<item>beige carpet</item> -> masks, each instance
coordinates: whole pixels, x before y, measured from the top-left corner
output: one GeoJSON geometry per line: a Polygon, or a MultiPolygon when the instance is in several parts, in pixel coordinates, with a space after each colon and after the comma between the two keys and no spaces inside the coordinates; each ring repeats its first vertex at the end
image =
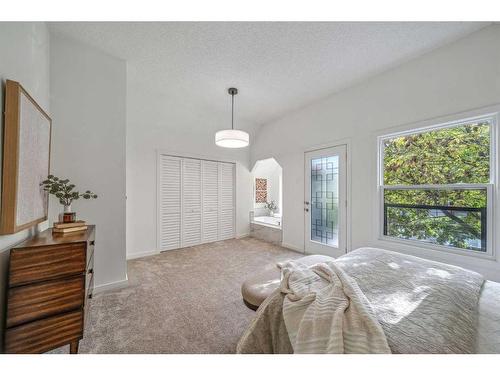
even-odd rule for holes
{"type": "MultiPolygon", "coordinates": [[[[80,345],[80,353],[234,353],[237,342],[255,314],[245,306],[241,298],[240,287],[246,277],[257,272],[264,265],[287,259],[298,258],[301,254],[252,238],[219,242],[165,252],[158,255],[129,261],[128,266],[129,287],[119,290],[106,292],[95,296],[91,301],[90,327],[80,345]]],[[[68,353],[68,346],[52,352],[68,353]]]]}

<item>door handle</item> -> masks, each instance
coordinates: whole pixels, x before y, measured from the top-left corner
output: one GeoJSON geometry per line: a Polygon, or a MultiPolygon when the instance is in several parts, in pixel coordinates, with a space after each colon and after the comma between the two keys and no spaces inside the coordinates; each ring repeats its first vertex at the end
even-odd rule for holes
{"type": "Polygon", "coordinates": [[[305,212],[309,212],[309,209],[307,208],[304,209],[305,212]]]}
{"type": "Polygon", "coordinates": [[[308,201],[304,201],[304,204],[309,205],[309,202],[308,201]]]}

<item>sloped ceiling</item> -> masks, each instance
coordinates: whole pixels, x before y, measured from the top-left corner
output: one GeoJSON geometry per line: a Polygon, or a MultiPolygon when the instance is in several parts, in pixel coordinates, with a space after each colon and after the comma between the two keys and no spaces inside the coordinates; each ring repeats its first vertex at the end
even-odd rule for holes
{"type": "Polygon", "coordinates": [[[256,126],[265,124],[307,104],[341,90],[369,77],[398,65],[467,35],[488,25],[487,23],[464,22],[380,23],[358,22],[353,23],[325,22],[316,23],[296,22],[125,22],[113,22],[93,23],[78,22],[74,23],[50,23],[50,32],[64,35],[86,43],[128,62],[128,79],[130,83],[169,98],[169,106],[189,102],[191,107],[204,112],[228,113],[230,100],[226,90],[233,85],[240,91],[236,99],[236,118],[256,126]]]}

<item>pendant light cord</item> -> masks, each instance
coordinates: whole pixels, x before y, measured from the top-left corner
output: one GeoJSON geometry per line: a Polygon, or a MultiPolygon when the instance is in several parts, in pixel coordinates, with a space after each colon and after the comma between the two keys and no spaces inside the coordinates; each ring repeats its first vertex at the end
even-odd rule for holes
{"type": "Polygon", "coordinates": [[[232,130],[234,130],[234,93],[231,94],[232,100],[232,119],[231,117],[232,130]]]}

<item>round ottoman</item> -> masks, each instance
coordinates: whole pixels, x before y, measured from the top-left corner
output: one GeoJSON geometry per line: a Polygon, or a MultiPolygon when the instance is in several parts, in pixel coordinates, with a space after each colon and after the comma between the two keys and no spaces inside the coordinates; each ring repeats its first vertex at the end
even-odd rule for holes
{"type": "MultiPolygon", "coordinates": [[[[241,287],[241,291],[244,303],[251,309],[256,310],[264,300],[276,290],[280,286],[281,272],[280,267],[276,264],[269,264],[263,268],[261,272],[259,272],[245,280],[241,287]]],[[[310,267],[315,264],[335,260],[331,257],[322,255],[311,255],[292,260],[310,267]]],[[[284,261],[279,263],[282,264],[287,263],[284,261]]]]}

